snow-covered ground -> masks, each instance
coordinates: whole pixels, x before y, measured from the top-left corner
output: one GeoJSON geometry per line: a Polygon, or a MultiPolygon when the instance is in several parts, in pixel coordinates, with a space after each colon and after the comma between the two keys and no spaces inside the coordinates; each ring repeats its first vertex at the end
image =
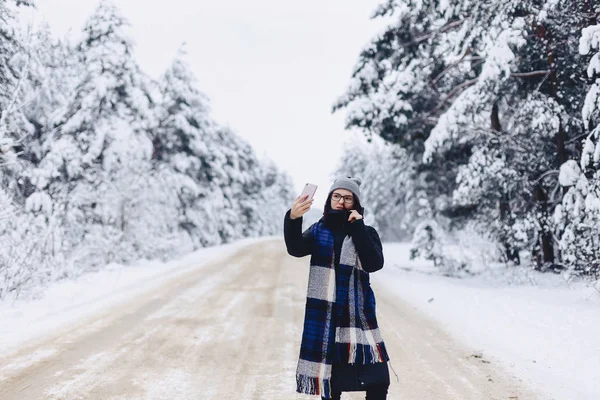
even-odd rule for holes
{"type": "MultiPolygon", "coordinates": [[[[510,278],[486,275],[475,278],[458,279],[439,276],[433,267],[426,262],[413,262],[408,259],[408,246],[404,244],[385,243],[386,268],[372,275],[372,284],[384,287],[443,325],[449,333],[484,356],[501,364],[510,372],[546,394],[548,398],[583,400],[600,399],[600,388],[597,377],[600,366],[600,295],[595,289],[584,284],[567,284],[558,276],[514,273],[510,278]]],[[[204,264],[225,257],[257,239],[249,239],[232,244],[205,249],[170,263],[143,263],[133,266],[112,265],[100,272],[86,275],[75,281],[57,283],[48,288],[43,297],[37,300],[20,300],[14,303],[0,303],[0,355],[10,352],[26,341],[43,337],[92,313],[101,311],[161,284],[167,277],[171,278],[204,264]]]]}
{"type": "MultiPolygon", "coordinates": [[[[87,315],[103,311],[118,303],[123,302],[164,283],[165,279],[175,277],[201,265],[227,257],[242,247],[258,239],[247,239],[228,244],[202,249],[189,255],[167,263],[145,261],[135,265],[125,266],[116,264],[107,266],[104,270],[84,275],[73,281],[63,281],[51,285],[40,299],[32,300],[18,300],[14,302],[0,302],[0,356],[18,348],[19,344],[42,337],[74,322],[87,315]]],[[[267,237],[257,240],[266,240],[271,239],[267,237]]]]}
{"type": "Polygon", "coordinates": [[[435,269],[426,262],[414,262],[409,260],[408,245],[396,243],[383,244],[387,267],[372,276],[372,282],[393,291],[427,315],[441,322],[451,334],[490,358],[494,358],[515,375],[557,400],[585,400],[600,399],[600,384],[598,379],[600,368],[600,291],[584,283],[568,284],[559,276],[555,275],[514,272],[508,276],[480,276],[475,278],[459,279],[434,275],[435,269]]]}

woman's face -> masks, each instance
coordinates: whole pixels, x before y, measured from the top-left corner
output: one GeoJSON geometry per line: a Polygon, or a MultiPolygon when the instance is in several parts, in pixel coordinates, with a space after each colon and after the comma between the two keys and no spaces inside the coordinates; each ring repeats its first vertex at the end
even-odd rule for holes
{"type": "Polygon", "coordinates": [[[352,209],[354,204],[354,198],[352,192],[348,190],[342,189],[337,189],[333,191],[331,198],[331,208],[334,210],[352,209]]]}

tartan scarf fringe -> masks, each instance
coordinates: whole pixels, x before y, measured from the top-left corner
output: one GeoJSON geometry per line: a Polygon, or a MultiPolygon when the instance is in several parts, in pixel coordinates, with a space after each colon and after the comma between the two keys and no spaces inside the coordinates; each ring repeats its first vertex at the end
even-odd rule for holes
{"type": "Polygon", "coordinates": [[[299,393],[311,395],[320,395],[326,398],[331,398],[331,383],[330,379],[324,379],[312,377],[304,375],[296,375],[297,391],[299,393]]]}
{"type": "Polygon", "coordinates": [[[338,349],[342,346],[349,347],[349,351],[348,364],[368,364],[381,363],[387,361],[384,358],[385,351],[382,351],[383,343],[378,343],[374,346],[355,343],[349,343],[351,344],[337,342],[338,349]]]}

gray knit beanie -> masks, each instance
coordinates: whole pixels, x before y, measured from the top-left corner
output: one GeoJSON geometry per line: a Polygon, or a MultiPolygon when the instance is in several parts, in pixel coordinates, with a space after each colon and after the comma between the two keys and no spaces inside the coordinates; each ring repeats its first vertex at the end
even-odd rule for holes
{"type": "Polygon", "coordinates": [[[362,182],[360,178],[356,177],[341,177],[336,179],[335,179],[329,191],[330,195],[334,190],[339,189],[345,189],[351,191],[360,202],[360,186],[362,182]]]}

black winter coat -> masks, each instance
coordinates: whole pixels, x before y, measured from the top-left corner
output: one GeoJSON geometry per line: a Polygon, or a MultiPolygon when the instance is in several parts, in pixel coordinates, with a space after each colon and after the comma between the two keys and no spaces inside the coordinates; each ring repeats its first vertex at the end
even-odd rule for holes
{"type": "MultiPolygon", "coordinates": [[[[363,268],[367,272],[371,273],[379,270],[383,267],[384,261],[381,242],[376,230],[372,227],[365,225],[363,220],[358,220],[351,223],[345,221],[346,214],[332,211],[333,217],[325,220],[326,225],[331,231],[334,236],[335,266],[338,267],[343,240],[347,235],[351,236],[363,268]]],[[[364,391],[368,386],[377,385],[389,385],[390,381],[387,363],[377,363],[368,365],[350,364],[333,364],[332,369],[332,388],[333,392],[352,391],[364,391]]],[[[291,209],[285,214],[284,227],[284,236],[288,254],[297,257],[302,257],[312,254],[314,242],[310,227],[302,233],[302,218],[291,220],[290,215],[291,209]]]]}

